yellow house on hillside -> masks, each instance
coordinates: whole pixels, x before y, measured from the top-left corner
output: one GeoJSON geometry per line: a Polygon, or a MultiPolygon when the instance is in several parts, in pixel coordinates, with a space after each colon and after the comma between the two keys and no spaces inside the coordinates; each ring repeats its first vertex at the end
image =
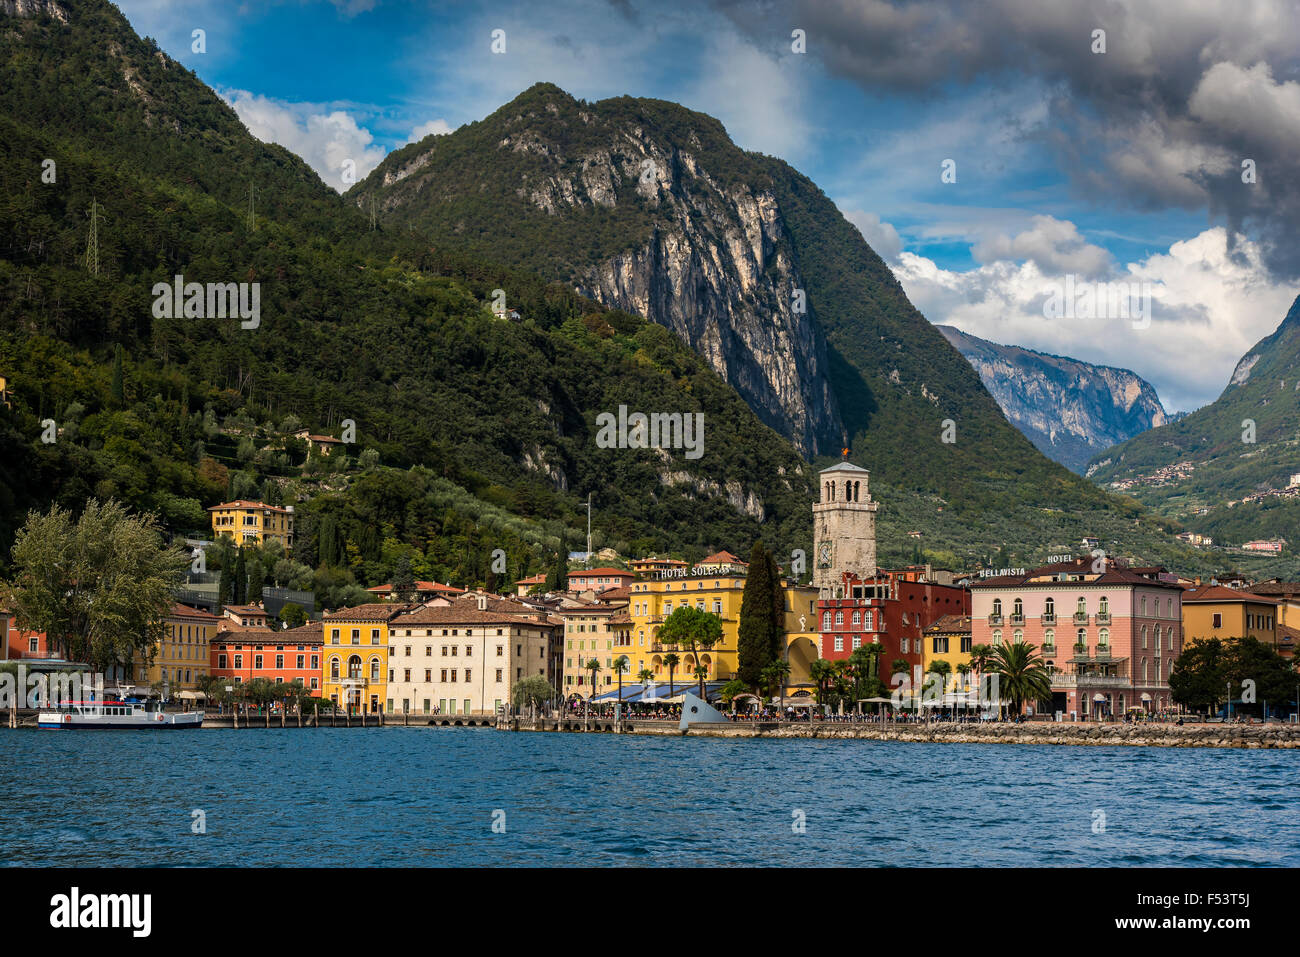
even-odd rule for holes
{"type": "MultiPolygon", "coordinates": [[[[690,682],[697,662],[687,648],[660,643],[657,634],[672,610],[688,605],[721,617],[723,639],[707,652],[700,652],[699,661],[708,671],[707,680],[730,680],[738,670],[738,629],[741,605],[746,578],[742,575],[697,574],[690,577],[671,577],[632,583],[627,611],[632,626],[627,631],[627,646],[620,649],[630,661],[628,675],[633,679],[645,667],[654,673],[656,682],[668,681],[669,671],[665,658],[674,653],[677,658],[672,680],[690,682]]],[[[791,672],[787,683],[792,687],[811,684],[808,668],[821,655],[816,608],[818,593],[814,587],[786,585],[785,590],[785,625],[791,672]]]]}
{"type": "Polygon", "coordinates": [[[264,541],[276,541],[288,549],[293,546],[294,522],[293,506],[281,507],[254,501],[237,500],[210,507],[213,537],[230,536],[238,546],[259,545],[264,541]]]}
{"type": "Polygon", "coordinates": [[[412,606],[391,602],[366,604],[342,609],[325,615],[323,620],[322,695],[342,707],[365,714],[381,712],[386,699],[386,690],[389,677],[389,624],[393,618],[410,610],[412,606]]]}

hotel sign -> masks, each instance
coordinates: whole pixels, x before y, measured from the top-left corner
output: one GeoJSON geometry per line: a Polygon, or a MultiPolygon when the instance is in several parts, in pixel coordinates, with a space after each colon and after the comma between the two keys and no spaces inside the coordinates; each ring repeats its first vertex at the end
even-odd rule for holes
{"type": "Polygon", "coordinates": [[[689,568],[684,567],[662,570],[657,573],[657,578],[661,580],[682,579],[686,578],[742,574],[733,566],[730,571],[707,570],[710,566],[696,565],[689,568]]]}
{"type": "Polygon", "coordinates": [[[985,578],[1015,576],[1023,576],[1028,572],[1023,568],[1004,568],[1002,569],[982,569],[979,574],[981,578],[985,578]]]}

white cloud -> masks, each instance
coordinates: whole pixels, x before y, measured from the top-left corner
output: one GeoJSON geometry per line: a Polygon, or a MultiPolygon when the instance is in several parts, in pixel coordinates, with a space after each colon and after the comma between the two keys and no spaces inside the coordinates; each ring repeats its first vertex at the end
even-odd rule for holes
{"type": "Polygon", "coordinates": [[[425,122],[413,129],[406,142],[417,142],[430,135],[444,135],[453,132],[453,128],[446,120],[439,118],[425,122]]]}
{"type": "Polygon", "coordinates": [[[894,270],[911,301],[933,322],[949,324],[986,339],[1132,370],[1152,382],[1169,410],[1191,410],[1214,400],[1226,385],[1237,360],[1279,325],[1299,290],[1274,279],[1264,262],[1260,246],[1239,235],[1230,251],[1226,228],[1216,227],[1171,245],[1169,250],[1120,267],[1108,275],[1110,280],[1148,283],[1152,298],[1150,326],[1138,329],[1130,319],[1051,319],[1044,317],[1043,300],[1060,287],[1067,272],[1053,253],[1035,258],[995,258],[965,272],[946,270],[927,258],[903,251],[894,270]]]}
{"type": "Polygon", "coordinates": [[[305,103],[288,103],[240,90],[233,90],[224,95],[250,132],[259,139],[284,146],[307,162],[327,185],[342,192],[367,175],[385,157],[385,148],[374,144],[372,134],[358,123],[348,111],[305,103]],[[349,161],[355,176],[351,183],[344,178],[349,161]]]}
{"type": "Polygon", "coordinates": [[[987,236],[972,247],[972,254],[976,261],[986,263],[1001,260],[1031,261],[1044,271],[1051,273],[1078,273],[1091,278],[1105,274],[1110,266],[1112,256],[1104,249],[1085,241],[1074,224],[1048,215],[1037,215],[1032,218],[1031,227],[1013,236],[1002,233],[987,236]]]}

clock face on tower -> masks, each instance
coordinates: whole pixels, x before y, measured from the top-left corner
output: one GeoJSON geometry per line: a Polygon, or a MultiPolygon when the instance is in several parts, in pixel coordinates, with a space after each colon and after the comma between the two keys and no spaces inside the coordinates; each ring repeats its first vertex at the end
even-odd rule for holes
{"type": "Polygon", "coordinates": [[[828,568],[832,566],[832,560],[833,546],[831,541],[823,541],[819,547],[818,553],[819,567],[828,568]]]}

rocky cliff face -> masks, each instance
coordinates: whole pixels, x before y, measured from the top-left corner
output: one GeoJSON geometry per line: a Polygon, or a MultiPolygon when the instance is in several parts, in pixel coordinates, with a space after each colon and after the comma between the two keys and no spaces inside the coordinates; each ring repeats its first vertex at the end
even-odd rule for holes
{"type": "MultiPolygon", "coordinates": [[[[551,219],[545,243],[562,247],[568,240],[554,236],[579,224],[587,231],[574,253],[565,256],[575,288],[605,305],[641,315],[673,330],[742,395],[763,421],[789,438],[804,455],[839,450],[846,437],[829,378],[826,347],[792,252],[793,246],[772,188],[715,177],[697,154],[706,147],[698,134],[687,133],[684,142],[614,107],[582,104],[557,88],[539,85],[528,98],[474,126],[491,126],[492,159],[478,166],[509,172],[512,200],[526,207],[513,218],[516,224],[539,211],[551,219]]],[[[431,161],[444,143],[432,137],[389,158],[372,176],[382,184],[380,204],[398,214],[440,199],[438,191],[447,188],[445,166],[431,161]]],[[[472,239],[483,217],[471,215],[453,226],[457,234],[472,239]]]]}
{"type": "Polygon", "coordinates": [[[950,343],[966,357],[1010,420],[1046,455],[1080,473],[1093,456],[1150,428],[1166,424],[1169,420],[1153,387],[1131,371],[1089,364],[1079,360],[1040,353],[1015,346],[1000,345],[967,334],[950,326],[937,326],[950,343]]]}

